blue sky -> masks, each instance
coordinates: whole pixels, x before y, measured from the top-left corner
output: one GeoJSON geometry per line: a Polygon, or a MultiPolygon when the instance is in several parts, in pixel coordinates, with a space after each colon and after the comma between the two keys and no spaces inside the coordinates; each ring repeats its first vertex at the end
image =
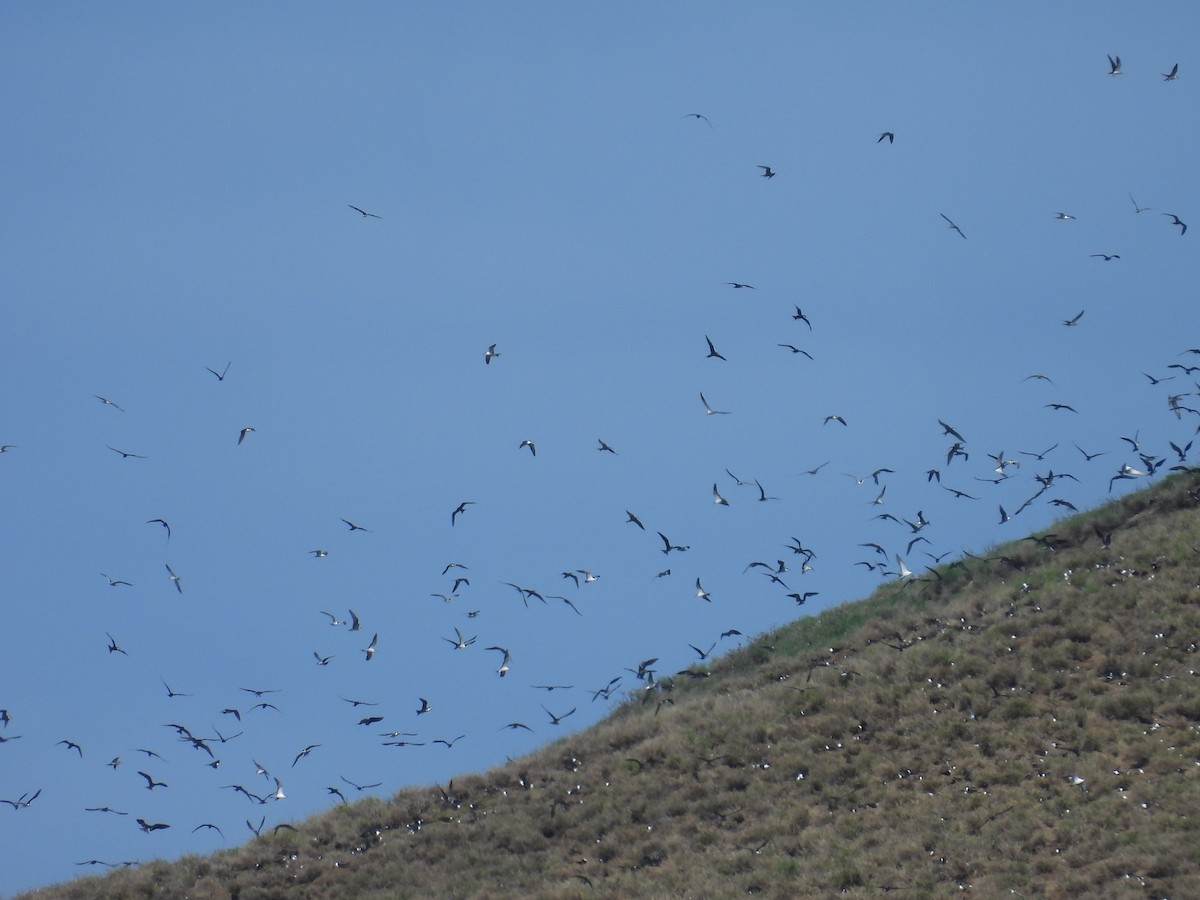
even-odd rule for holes
{"type": "Polygon", "coordinates": [[[1069,502],[1082,509],[1105,500],[1118,467],[1146,468],[1126,437],[1168,469],[1200,420],[1170,413],[1168,395],[1200,409],[1197,375],[1170,365],[1199,365],[1193,242],[1164,213],[1197,222],[1195,4],[872,4],[850,8],[789,4],[39,4],[9,5],[0,13],[6,142],[0,147],[5,325],[0,342],[0,501],[7,551],[0,559],[6,613],[0,799],[41,794],[27,807],[0,806],[4,893],[96,871],[77,862],[143,860],[228,847],[251,837],[244,820],[293,821],[338,802],[325,788],[380,782],[379,795],[487,768],[593,722],[611,707],[590,693],[622,675],[614,701],[638,685],[626,668],[655,656],[663,676],[716,649],[870,591],[882,579],[864,542],[877,542],[913,569],[1048,527],[1069,502]],[[253,760],[280,777],[288,798],[258,806],[224,785],[273,792],[253,760]],[[940,418],[963,434],[969,458],[948,462],[940,418]],[[1071,473],[1002,526],[1049,471],[1071,473]],[[746,564],[784,559],[786,590],[746,564]],[[570,599],[528,605],[506,581],[570,599]],[[220,768],[167,725],[210,739],[220,768]],[[416,732],[417,747],[383,747],[382,731],[416,732]],[[794,536],[817,554],[808,573],[786,546],[794,536]],[[989,454],[1019,461],[999,484],[989,454]],[[450,592],[456,570],[470,579],[449,604],[430,595],[450,592]],[[372,700],[377,726],[340,698],[372,700]],[[601,577],[577,587],[561,573],[584,569],[601,577]],[[279,690],[264,710],[244,688],[279,690]],[[353,608],[362,631],[328,624],[353,608]],[[657,530],[690,550],[663,555],[657,530]],[[512,651],[504,679],[489,645],[512,651]],[[788,592],[819,592],[799,611],[788,592]],[[135,818],[172,826],[145,835],[135,818]],[[139,769],[170,787],[147,791],[139,769]],[[454,650],[455,627],[476,643],[454,650]]]}

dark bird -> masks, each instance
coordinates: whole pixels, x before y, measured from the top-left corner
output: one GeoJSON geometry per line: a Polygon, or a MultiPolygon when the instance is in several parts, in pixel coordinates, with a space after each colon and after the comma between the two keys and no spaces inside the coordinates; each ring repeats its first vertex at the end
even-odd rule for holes
{"type": "Polygon", "coordinates": [[[825,417],[823,424],[827,424],[831,421],[836,421],[844,426],[848,426],[846,422],[842,416],[834,414],[835,415],[829,415],[825,417]]]}
{"type": "Polygon", "coordinates": [[[518,449],[527,448],[530,450],[532,456],[536,456],[536,445],[534,441],[529,439],[525,439],[518,445],[518,449]]]}
{"type": "Polygon", "coordinates": [[[1181,236],[1187,233],[1187,225],[1179,219],[1178,215],[1167,213],[1162,214],[1173,218],[1173,224],[1181,227],[1181,236]]]}
{"type": "Polygon", "coordinates": [[[730,411],[725,411],[713,409],[708,403],[703,393],[701,391],[700,398],[705,408],[707,415],[726,414],[730,414],[730,411]]]}
{"type": "Polygon", "coordinates": [[[170,577],[178,592],[182,594],[181,578],[170,568],[169,564],[165,565],[170,577]]]}
{"type": "Polygon", "coordinates": [[[415,711],[418,716],[429,712],[431,708],[429,701],[423,697],[419,697],[420,707],[415,711]]]}
{"type": "Polygon", "coordinates": [[[244,440],[248,434],[253,432],[256,430],[252,427],[247,426],[240,431],[237,443],[240,445],[244,440]]]}
{"type": "Polygon", "coordinates": [[[321,744],[313,744],[305,747],[296,755],[291,766],[294,767],[298,763],[299,759],[306,757],[315,749],[319,748],[321,744]]]}
{"type": "Polygon", "coordinates": [[[360,530],[366,532],[370,532],[370,529],[363,527],[343,518],[341,520],[346,524],[351,532],[360,530]]]}
{"type": "Polygon", "coordinates": [[[315,557],[313,558],[324,558],[328,556],[328,551],[321,549],[316,549],[307,552],[315,557]]]}
{"type": "Polygon", "coordinates": [[[1045,404],[1045,408],[1048,408],[1056,410],[1066,410],[1074,413],[1077,412],[1074,408],[1069,405],[1061,403],[1049,403],[1045,404]]]}
{"type": "Polygon", "coordinates": [[[710,358],[717,358],[727,362],[725,357],[718,352],[710,338],[706,334],[705,339],[708,346],[708,352],[707,356],[710,358]]]}
{"type": "Polygon", "coordinates": [[[638,526],[641,530],[645,531],[645,526],[636,515],[626,509],[627,519],[627,524],[632,523],[638,526]]]}
{"type": "Polygon", "coordinates": [[[496,349],[496,344],[494,343],[489,345],[484,355],[485,360],[485,364],[489,365],[493,358],[498,358],[500,354],[496,349]]]}
{"type": "Polygon", "coordinates": [[[894,143],[894,133],[889,131],[885,131],[878,136],[877,143],[879,143],[886,139],[888,140],[889,144],[894,143]]]}
{"type": "Polygon", "coordinates": [[[781,498],[766,495],[765,490],[756,478],[755,483],[759,490],[759,494],[758,501],[778,500],[781,498]]]}
{"type": "Polygon", "coordinates": [[[232,362],[226,364],[226,366],[223,371],[219,373],[212,368],[206,367],[206,370],[213,374],[219,381],[223,382],[232,362]]]}
{"type": "Polygon", "coordinates": [[[431,743],[445,745],[448,749],[453,747],[455,743],[456,743],[467,735],[463,734],[451,739],[434,739],[431,743]]]}
{"type": "Polygon", "coordinates": [[[664,543],[664,547],[662,551],[667,556],[671,551],[686,552],[689,548],[688,546],[678,545],[674,545],[665,534],[660,531],[656,533],[664,543]]]}
{"type": "Polygon", "coordinates": [[[350,208],[358,212],[365,218],[382,218],[381,216],[371,213],[367,212],[360,208],[351,204],[348,204],[349,208],[350,208]]]}
{"type": "Polygon", "coordinates": [[[688,646],[696,652],[700,660],[702,661],[708,658],[709,654],[715,649],[716,643],[714,642],[706,651],[696,646],[689,643],[688,646]]]}
{"type": "Polygon", "coordinates": [[[759,164],[757,167],[763,170],[762,173],[762,177],[767,178],[773,178],[777,173],[772,170],[769,166],[759,164]]]}
{"type": "Polygon", "coordinates": [[[381,786],[383,782],[370,784],[360,785],[342,776],[338,776],[342,781],[354,788],[359,792],[381,786]]]}
{"type": "Polygon", "coordinates": [[[106,447],[114,452],[120,454],[124,458],[130,458],[145,459],[148,457],[145,456],[121,450],[106,444],[106,447]]]}
{"type": "Polygon", "coordinates": [[[119,579],[115,579],[101,572],[102,577],[108,581],[109,586],[115,587],[123,585],[126,586],[132,586],[132,584],[126,581],[119,579]]]}
{"type": "Polygon", "coordinates": [[[532,732],[532,728],[525,724],[520,722],[512,722],[502,726],[500,730],[508,729],[512,730],[523,729],[532,732]]]}
{"type": "Polygon", "coordinates": [[[1095,453],[1089,453],[1082,448],[1077,444],[1073,444],[1076,448],[1084,457],[1087,462],[1102,455],[1106,455],[1108,451],[1103,451],[1095,453]]]}
{"type": "Polygon", "coordinates": [[[322,657],[318,652],[314,651],[313,654],[315,658],[318,665],[322,666],[326,666],[333,657],[332,655],[322,657]]]}
{"type": "Polygon", "coordinates": [[[452,522],[452,528],[456,523],[456,519],[459,514],[465,513],[467,505],[476,505],[476,501],[463,501],[453,510],[451,518],[452,522]]]}
{"type": "Polygon", "coordinates": [[[999,505],[999,524],[1003,524],[1009,521],[1011,518],[1002,505],[999,505]]]}
{"type": "Polygon", "coordinates": [[[326,787],[326,789],[329,794],[337,796],[341,800],[342,804],[347,802],[345,797],[342,793],[340,789],[336,787],[326,787]]]}
{"type": "Polygon", "coordinates": [[[809,598],[818,596],[819,592],[809,591],[810,592],[788,594],[787,596],[795,601],[798,607],[799,606],[803,605],[809,598]]]}
{"type": "Polygon", "coordinates": [[[1110,65],[1110,76],[1113,76],[1121,74],[1121,61],[1119,56],[1114,57],[1110,55],[1108,58],[1110,65]]]}
{"type": "Polygon", "coordinates": [[[370,715],[360,719],[357,724],[361,726],[369,726],[377,723],[383,720],[384,716],[370,715]]]}
{"type": "Polygon", "coordinates": [[[1165,73],[1163,76],[1164,81],[1170,81],[1177,80],[1179,66],[1177,62],[1172,68],[1169,73],[1165,73]]]}
{"type": "Polygon", "coordinates": [[[736,289],[756,289],[755,286],[749,284],[743,283],[731,282],[727,282],[726,284],[736,289]]]}
{"type": "Polygon", "coordinates": [[[568,712],[561,715],[556,715],[550,711],[542,704],[541,707],[550,717],[550,724],[555,725],[559,725],[562,720],[576,712],[576,708],[573,708],[568,712]]]}
{"type": "Polygon", "coordinates": [[[1063,320],[1063,326],[1072,327],[1076,326],[1086,310],[1082,310],[1072,318],[1063,320]]]}
{"type": "Polygon", "coordinates": [[[224,835],[220,828],[214,824],[210,823],[202,823],[193,829],[192,828],[192,833],[205,828],[215,830],[223,839],[224,835]]]}
{"type": "Polygon", "coordinates": [[[168,541],[171,536],[171,529],[169,524],[162,518],[154,518],[156,519],[147,520],[146,524],[156,523],[161,524],[166,530],[168,541]]]}
{"type": "Polygon", "coordinates": [[[693,113],[689,114],[686,114],[680,118],[694,118],[698,120],[702,120],[706,122],[711,129],[713,127],[711,122],[705,115],[698,113],[693,113]]]}
{"type": "Polygon", "coordinates": [[[792,317],[794,320],[803,321],[809,328],[811,332],[812,329],[811,322],[803,312],[799,306],[795,306],[795,311],[792,317]]]}
{"type": "Polygon", "coordinates": [[[1055,214],[1055,218],[1059,220],[1071,220],[1077,218],[1073,216],[1063,212],[1059,212],[1055,214]]]}
{"type": "Polygon", "coordinates": [[[118,652],[124,655],[128,655],[126,651],[120,647],[112,636],[113,635],[106,633],[109,639],[108,650],[110,655],[114,652],[118,652]]]}
{"type": "Polygon", "coordinates": [[[67,745],[66,746],[68,750],[73,749],[78,753],[81,759],[83,756],[81,746],[72,741],[64,739],[57,742],[57,744],[67,745]]]}
{"type": "Polygon", "coordinates": [[[776,345],[788,349],[794,354],[802,354],[811,360],[813,359],[812,355],[806,351],[796,347],[791,344],[781,343],[776,345]]]}
{"type": "Polygon", "coordinates": [[[165,787],[170,786],[163,782],[156,781],[153,777],[143,771],[138,771],[138,774],[145,779],[147,783],[146,785],[147,789],[152,791],[157,787],[165,787]]]}
{"type": "Polygon", "coordinates": [[[941,217],[948,223],[950,228],[958,233],[962,238],[966,239],[966,236],[961,230],[953,221],[943,214],[940,213],[941,217]]]}
{"type": "Polygon", "coordinates": [[[599,447],[597,449],[598,451],[603,452],[608,452],[617,455],[617,453],[611,446],[601,439],[598,438],[599,447]]]}
{"type": "Polygon", "coordinates": [[[954,437],[957,440],[965,443],[965,439],[956,429],[939,419],[938,423],[943,429],[943,436],[949,435],[954,437]]]}
{"type": "MultiPolygon", "coordinates": [[[[193,695],[174,691],[166,681],[160,677],[160,679],[167,691],[168,700],[176,697],[188,697],[193,695]]],[[[150,751],[143,751],[145,752],[150,753],[150,751]]]]}
{"type": "Polygon", "coordinates": [[[148,833],[154,831],[166,829],[170,827],[170,825],[165,823],[149,823],[145,820],[141,818],[137,818],[136,821],[141,830],[148,833]]]}
{"type": "Polygon", "coordinates": [[[1105,261],[1110,261],[1114,259],[1120,259],[1121,257],[1116,254],[1111,254],[1097,253],[1089,255],[1094,258],[1101,258],[1105,261]]]}
{"type": "Polygon", "coordinates": [[[101,401],[103,405],[111,406],[120,411],[124,412],[123,408],[110,399],[103,397],[99,395],[93,395],[97,399],[101,401]]]}

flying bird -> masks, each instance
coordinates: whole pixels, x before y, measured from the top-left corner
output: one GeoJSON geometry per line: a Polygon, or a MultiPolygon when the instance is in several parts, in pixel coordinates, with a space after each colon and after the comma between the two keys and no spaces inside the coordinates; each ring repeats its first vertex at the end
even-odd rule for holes
{"type": "Polygon", "coordinates": [[[1084,314],[1085,310],[1082,310],[1072,318],[1063,320],[1063,326],[1072,327],[1076,326],[1081,318],[1084,314]]]}
{"type": "Polygon", "coordinates": [[[825,417],[823,424],[827,424],[831,421],[836,421],[844,426],[848,426],[846,422],[842,416],[834,414],[835,415],[829,415],[825,417]]]}
{"type": "Polygon", "coordinates": [[[1165,73],[1163,76],[1164,81],[1170,81],[1177,80],[1179,66],[1177,62],[1172,68],[1169,73],[1165,73]]]}
{"type": "Polygon", "coordinates": [[[169,574],[169,576],[179,593],[182,594],[181,578],[173,571],[171,567],[167,564],[165,566],[169,574]]]}
{"type": "Polygon", "coordinates": [[[370,532],[370,529],[363,527],[343,518],[341,520],[346,524],[351,532],[361,530],[365,532],[370,532]]]}
{"type": "Polygon", "coordinates": [[[124,649],[120,647],[115,639],[112,635],[106,632],[106,634],[109,640],[108,651],[110,655],[115,652],[118,652],[124,655],[128,655],[124,649]]]}
{"type": "Polygon", "coordinates": [[[1069,220],[1077,218],[1064,212],[1059,212],[1055,214],[1055,218],[1059,220],[1069,220]]]}
{"type": "Polygon", "coordinates": [[[1130,199],[1135,209],[1135,213],[1139,213],[1143,211],[1149,211],[1154,208],[1147,208],[1139,207],[1133,197],[1131,193],[1128,193],[1130,199]]]}
{"type": "Polygon", "coordinates": [[[710,594],[703,588],[699,578],[697,578],[695,582],[696,596],[708,602],[711,602],[710,594]]]}
{"type": "Polygon", "coordinates": [[[147,789],[152,791],[157,787],[165,787],[170,786],[163,782],[157,781],[150,775],[143,771],[138,771],[137,774],[144,778],[147,783],[146,785],[147,789]]]}
{"type": "Polygon", "coordinates": [[[725,357],[718,352],[710,338],[706,334],[705,339],[708,346],[708,352],[707,357],[712,358],[717,358],[727,362],[725,357]]]}
{"type": "Polygon", "coordinates": [[[496,349],[496,344],[494,343],[489,345],[484,355],[485,363],[489,365],[493,358],[498,358],[500,354],[496,349]]]}
{"type": "Polygon", "coordinates": [[[1181,236],[1186,235],[1187,227],[1186,223],[1182,222],[1176,214],[1164,213],[1162,214],[1170,217],[1174,220],[1172,224],[1181,227],[1181,236]]]}
{"type": "Polygon", "coordinates": [[[248,434],[253,432],[256,430],[252,427],[247,426],[241,429],[237,443],[240,445],[244,440],[248,434]]]}
{"type": "Polygon", "coordinates": [[[776,173],[768,166],[759,164],[757,167],[763,170],[762,173],[762,177],[769,179],[775,177],[776,173]]]}
{"type": "Polygon", "coordinates": [[[376,647],[378,638],[378,633],[375,633],[370,643],[367,648],[364,648],[365,657],[368,662],[372,659],[376,651],[376,647]]]}
{"type": "Polygon", "coordinates": [[[884,139],[888,140],[889,144],[894,143],[894,133],[889,131],[885,131],[878,136],[877,143],[881,143],[884,139]]]}
{"type": "Polygon", "coordinates": [[[382,219],[382,217],[378,215],[371,213],[367,212],[360,208],[351,204],[348,204],[349,208],[350,208],[361,214],[365,218],[378,218],[382,219]]]}
{"type": "Polygon", "coordinates": [[[124,458],[130,458],[145,459],[148,457],[130,452],[124,451],[111,446],[112,445],[106,445],[107,448],[119,454],[124,458]]]}
{"type": "Polygon", "coordinates": [[[642,531],[646,530],[644,525],[637,516],[628,510],[626,510],[627,518],[627,524],[632,523],[638,526],[642,531]]]}
{"type": "Polygon", "coordinates": [[[1121,61],[1119,56],[1114,57],[1109,54],[1108,59],[1110,65],[1110,70],[1109,75],[1113,76],[1121,74],[1121,61]]]}
{"type": "Polygon", "coordinates": [[[730,414],[730,411],[716,410],[711,407],[705,398],[703,393],[701,391],[700,398],[705,408],[707,415],[730,414]]]}
{"type": "Polygon", "coordinates": [[[536,445],[534,441],[529,439],[525,439],[518,445],[518,449],[524,448],[528,448],[533,456],[536,456],[536,445]]]}
{"type": "Polygon", "coordinates": [[[219,373],[215,370],[209,367],[205,367],[207,371],[213,374],[221,382],[223,382],[231,364],[231,360],[226,366],[223,371],[219,373]]]}
{"type": "Polygon", "coordinates": [[[456,523],[456,519],[459,514],[465,513],[467,505],[476,505],[476,501],[462,501],[452,513],[452,528],[456,523]]]}
{"type": "Polygon", "coordinates": [[[307,746],[298,753],[293,760],[292,767],[294,767],[298,763],[299,759],[303,758],[310,754],[313,750],[320,747],[320,744],[313,744],[307,746]]]}
{"type": "Polygon", "coordinates": [[[171,825],[164,823],[149,823],[145,820],[141,818],[137,818],[136,821],[139,827],[142,831],[147,833],[159,830],[167,829],[171,825]]]}
{"type": "Polygon", "coordinates": [[[612,454],[617,455],[617,453],[611,446],[601,439],[598,438],[599,446],[597,450],[601,452],[608,452],[612,454]]]}
{"type": "Polygon", "coordinates": [[[167,539],[170,540],[171,534],[171,529],[169,524],[162,518],[154,518],[156,519],[147,520],[146,524],[156,523],[160,524],[165,528],[167,535],[167,539]]]}
{"type": "Polygon", "coordinates": [[[104,405],[111,406],[120,411],[124,412],[123,408],[110,399],[97,395],[92,395],[97,399],[101,401],[104,405]]]}
{"type": "Polygon", "coordinates": [[[955,230],[965,240],[966,236],[956,224],[944,214],[940,213],[941,217],[949,224],[950,229],[955,230]]]}
{"type": "Polygon", "coordinates": [[[702,120],[706,122],[711,129],[713,127],[711,122],[705,115],[698,113],[693,113],[689,114],[686,114],[680,118],[694,118],[698,120],[702,120]]]}
{"type": "Polygon", "coordinates": [[[1114,259],[1120,259],[1121,257],[1116,254],[1112,254],[1096,253],[1089,256],[1096,258],[1101,258],[1105,261],[1110,261],[1114,259]]]}
{"type": "Polygon", "coordinates": [[[511,659],[510,654],[508,649],[500,646],[491,646],[485,649],[501,652],[503,656],[501,664],[497,671],[499,677],[505,677],[509,670],[511,659]]]}
{"type": "Polygon", "coordinates": [[[799,306],[795,306],[795,313],[791,316],[795,320],[803,321],[809,328],[811,332],[812,328],[810,321],[799,306]]]}
{"type": "Polygon", "coordinates": [[[550,716],[550,724],[555,725],[559,725],[562,720],[576,712],[576,708],[573,708],[568,712],[561,715],[557,715],[548,710],[545,706],[540,704],[542,709],[550,716]]]}
{"type": "Polygon", "coordinates": [[[712,488],[713,502],[718,505],[729,506],[728,501],[720,495],[716,483],[714,483],[712,488]]]}
{"type": "Polygon", "coordinates": [[[813,359],[812,355],[806,351],[796,347],[794,345],[785,343],[780,343],[776,345],[789,350],[794,354],[802,354],[811,360],[813,359]]]}
{"type": "Polygon", "coordinates": [[[757,289],[752,285],[743,283],[731,282],[727,282],[726,284],[736,289],[757,289]]]}
{"type": "Polygon", "coordinates": [[[112,578],[101,572],[102,577],[108,581],[109,586],[115,587],[121,585],[132,586],[132,584],[124,580],[112,578]]]}

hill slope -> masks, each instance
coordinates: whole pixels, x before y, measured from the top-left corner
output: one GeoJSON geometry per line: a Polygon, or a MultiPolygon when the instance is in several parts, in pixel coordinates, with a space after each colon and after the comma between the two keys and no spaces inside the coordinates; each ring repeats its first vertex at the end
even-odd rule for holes
{"type": "Polygon", "coordinates": [[[352,897],[509,896],[580,897],[879,894],[923,895],[964,888],[986,896],[1182,896],[1200,875],[1200,735],[1200,677],[1200,476],[1188,472],[981,557],[969,556],[911,581],[886,584],[870,597],[770,633],[711,665],[655,680],[598,725],[493,771],[456,779],[445,787],[401,790],[392,800],[351,803],[211,857],[145,865],[38,891],[38,897],[352,897]]]}

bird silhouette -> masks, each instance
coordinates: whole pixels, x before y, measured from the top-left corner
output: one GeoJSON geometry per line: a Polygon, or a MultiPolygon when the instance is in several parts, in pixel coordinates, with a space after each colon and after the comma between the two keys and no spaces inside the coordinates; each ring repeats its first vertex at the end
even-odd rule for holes
{"type": "Polygon", "coordinates": [[[769,179],[775,177],[776,173],[768,166],[759,164],[757,167],[763,170],[762,173],[762,177],[769,179]]]}
{"type": "Polygon", "coordinates": [[[1164,213],[1163,215],[1173,218],[1173,225],[1178,225],[1181,229],[1180,236],[1186,235],[1187,227],[1186,223],[1182,222],[1177,215],[1169,213],[1164,213]]]}
{"type": "Polygon", "coordinates": [[[375,218],[382,219],[381,216],[371,213],[351,204],[347,204],[350,208],[361,214],[362,217],[367,218],[375,218]]]}

